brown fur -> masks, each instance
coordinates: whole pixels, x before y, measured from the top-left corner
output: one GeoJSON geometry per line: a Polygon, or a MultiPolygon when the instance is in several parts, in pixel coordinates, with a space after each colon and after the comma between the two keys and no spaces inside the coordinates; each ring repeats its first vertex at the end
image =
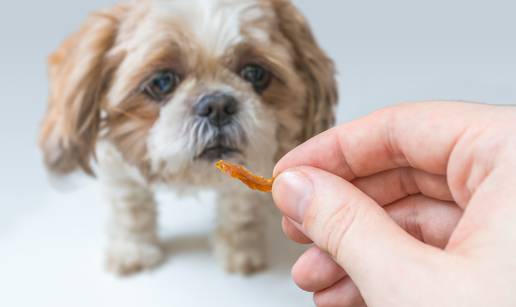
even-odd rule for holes
{"type": "Polygon", "coordinates": [[[148,103],[146,98],[141,95],[137,95],[125,100],[121,105],[116,108],[108,108],[107,117],[104,123],[107,134],[106,137],[117,146],[120,152],[124,153],[124,157],[133,165],[139,166],[142,170],[146,170],[147,166],[145,141],[149,132],[159,115],[159,105],[148,103]]]}
{"type": "Polygon", "coordinates": [[[294,63],[297,71],[303,79],[304,85],[307,91],[306,95],[305,114],[304,123],[306,124],[302,142],[303,141],[327,129],[333,125],[335,120],[334,115],[334,109],[338,99],[337,88],[336,82],[334,77],[335,71],[333,61],[327,57],[323,50],[319,47],[305,18],[288,0],[272,0],[272,4],[278,17],[278,26],[281,33],[285,37],[290,41],[292,48],[294,63]]]}
{"type": "Polygon", "coordinates": [[[58,50],[51,55],[49,59],[50,94],[49,101],[49,108],[45,117],[40,137],[40,146],[43,151],[46,165],[52,171],[62,174],[72,171],[78,167],[91,174],[90,160],[93,153],[100,123],[100,106],[103,96],[109,84],[109,78],[113,71],[115,65],[104,56],[114,43],[119,20],[125,11],[124,7],[117,6],[112,9],[98,12],[90,15],[80,31],[65,40],[58,50]]]}

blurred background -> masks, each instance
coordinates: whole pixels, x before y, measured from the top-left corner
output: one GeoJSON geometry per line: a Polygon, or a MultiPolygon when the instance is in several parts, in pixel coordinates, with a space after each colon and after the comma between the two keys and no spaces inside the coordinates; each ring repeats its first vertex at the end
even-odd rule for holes
{"type": "MultiPolygon", "coordinates": [[[[271,224],[270,267],[268,271],[249,278],[227,275],[219,269],[209,251],[208,239],[213,226],[213,208],[209,194],[193,199],[177,199],[172,195],[160,195],[161,229],[170,257],[163,266],[154,271],[126,279],[115,278],[103,271],[102,254],[108,209],[103,203],[95,181],[83,178],[75,181],[75,187],[66,193],[55,191],[46,177],[36,145],[37,131],[46,106],[47,87],[46,70],[46,57],[66,35],[77,29],[89,11],[116,3],[110,0],[67,1],[61,0],[34,1],[9,1],[3,4],[0,17],[0,196],[0,306],[127,306],[312,306],[311,296],[297,289],[289,277],[290,267],[303,248],[288,243],[277,233],[279,226],[271,224]]],[[[350,121],[381,107],[408,100],[447,99],[487,102],[497,104],[510,104],[516,102],[516,20],[513,16],[516,6],[513,1],[494,0],[488,1],[450,0],[416,1],[335,1],[293,0],[308,17],[321,44],[336,61],[339,72],[340,91],[339,122],[350,121]]]]}

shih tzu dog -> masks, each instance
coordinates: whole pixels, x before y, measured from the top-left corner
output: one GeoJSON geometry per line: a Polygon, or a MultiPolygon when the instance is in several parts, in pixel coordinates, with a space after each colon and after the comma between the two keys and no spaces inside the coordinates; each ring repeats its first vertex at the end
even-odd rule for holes
{"type": "Polygon", "coordinates": [[[242,164],[264,175],[271,174],[276,161],[295,146],[331,126],[334,121],[334,108],[337,98],[334,65],[318,45],[305,19],[289,0],[135,0],[92,13],[78,32],[70,36],[49,58],[50,88],[49,105],[40,136],[40,144],[47,167],[53,174],[64,175],[79,169],[99,178],[112,209],[110,237],[106,258],[109,269],[118,274],[126,274],[150,268],[158,264],[163,256],[156,230],[157,212],[153,194],[156,186],[165,186],[180,192],[210,189],[217,191],[217,229],[214,240],[215,253],[229,272],[250,273],[265,267],[264,232],[264,210],[271,206],[271,197],[250,191],[218,173],[212,166],[217,159],[225,159],[242,164]]]}

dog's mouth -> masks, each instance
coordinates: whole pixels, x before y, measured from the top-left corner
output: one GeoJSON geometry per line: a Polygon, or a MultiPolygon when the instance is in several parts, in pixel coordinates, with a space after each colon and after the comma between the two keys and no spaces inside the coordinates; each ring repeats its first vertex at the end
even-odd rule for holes
{"type": "Polygon", "coordinates": [[[240,153],[240,150],[222,145],[214,145],[216,146],[209,147],[205,149],[201,152],[197,158],[198,159],[206,160],[211,162],[214,161],[222,159],[226,159],[232,156],[240,153]]]}
{"type": "Polygon", "coordinates": [[[242,148],[245,148],[247,141],[246,134],[236,120],[233,124],[222,127],[218,127],[198,125],[198,127],[203,127],[200,133],[195,133],[192,137],[196,138],[196,155],[194,160],[203,160],[211,162],[223,159],[229,159],[235,156],[243,154],[242,148]]]}

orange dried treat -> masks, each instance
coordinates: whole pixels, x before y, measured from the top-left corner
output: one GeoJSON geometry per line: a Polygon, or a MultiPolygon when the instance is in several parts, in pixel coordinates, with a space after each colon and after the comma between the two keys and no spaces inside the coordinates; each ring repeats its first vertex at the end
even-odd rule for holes
{"type": "Polygon", "coordinates": [[[264,192],[271,192],[274,178],[269,179],[259,176],[254,175],[254,174],[242,166],[238,165],[225,161],[221,160],[214,165],[222,172],[227,174],[232,177],[240,180],[250,188],[256,190],[264,192]]]}

